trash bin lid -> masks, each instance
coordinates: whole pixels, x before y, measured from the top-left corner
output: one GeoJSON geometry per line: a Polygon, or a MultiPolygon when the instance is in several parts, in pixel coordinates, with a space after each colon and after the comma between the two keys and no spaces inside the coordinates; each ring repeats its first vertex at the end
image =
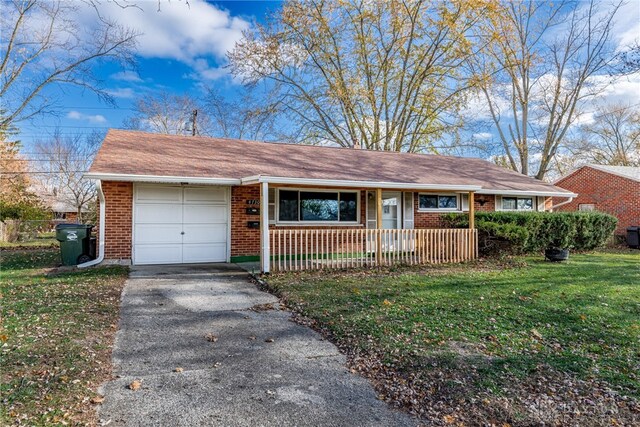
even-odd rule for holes
{"type": "Polygon", "coordinates": [[[92,228],[95,226],[91,225],[75,223],[62,223],[57,225],[56,225],[55,229],[57,230],[64,229],[69,229],[88,228],[92,228]]]}
{"type": "Polygon", "coordinates": [[[627,231],[629,231],[633,232],[638,231],[640,230],[640,226],[632,226],[627,228],[627,231]]]}

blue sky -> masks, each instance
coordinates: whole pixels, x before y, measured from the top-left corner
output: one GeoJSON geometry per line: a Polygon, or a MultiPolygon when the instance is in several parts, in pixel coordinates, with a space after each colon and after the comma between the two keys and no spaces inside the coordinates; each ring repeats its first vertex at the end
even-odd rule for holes
{"type": "MultiPolygon", "coordinates": [[[[132,114],[131,108],[137,97],[165,91],[177,94],[191,93],[196,95],[201,84],[214,85],[230,96],[234,96],[240,87],[229,75],[225,67],[225,52],[240,38],[242,30],[264,20],[267,12],[278,8],[280,1],[215,1],[189,0],[189,7],[182,1],[162,1],[161,12],[157,12],[157,0],[136,0],[137,8],[122,9],[110,2],[101,2],[101,13],[141,33],[139,40],[136,69],[125,70],[114,64],[104,64],[95,68],[97,76],[104,81],[104,87],[117,103],[116,108],[102,102],[92,92],[71,87],[54,86],[46,89],[47,95],[56,99],[57,111],[55,115],[47,115],[30,122],[19,123],[20,137],[27,151],[32,143],[39,138],[44,138],[58,128],[63,132],[82,133],[121,127],[123,120],[132,114]]],[[[87,10],[77,18],[82,21],[96,19],[91,10],[87,10]]]]}
{"type": "MultiPolygon", "coordinates": [[[[96,73],[104,82],[104,86],[117,102],[116,108],[101,103],[93,93],[75,88],[49,87],[48,94],[56,98],[59,109],[57,115],[45,116],[33,122],[20,122],[20,137],[27,149],[34,139],[45,137],[59,127],[62,131],[76,133],[122,127],[123,119],[132,114],[131,108],[136,98],[165,91],[177,94],[189,93],[196,96],[202,84],[214,86],[230,97],[241,88],[229,75],[225,67],[225,53],[241,37],[242,31],[264,20],[266,13],[279,7],[279,1],[219,1],[189,0],[190,7],[182,0],[161,0],[161,12],[157,11],[157,0],[135,0],[136,8],[122,9],[111,1],[100,2],[100,13],[141,33],[137,53],[137,70],[123,70],[112,64],[96,67],[96,73]]],[[[621,45],[628,43],[640,35],[640,0],[630,0],[620,12],[614,32],[614,40],[621,45]]],[[[640,98],[640,73],[622,80],[608,88],[606,95],[610,99],[638,103],[640,98]]],[[[82,22],[96,21],[95,11],[87,8],[79,13],[78,19],[82,22]]],[[[473,135],[480,140],[493,138],[492,130],[473,135]]],[[[484,108],[471,101],[468,108],[476,113],[484,108]]]]}

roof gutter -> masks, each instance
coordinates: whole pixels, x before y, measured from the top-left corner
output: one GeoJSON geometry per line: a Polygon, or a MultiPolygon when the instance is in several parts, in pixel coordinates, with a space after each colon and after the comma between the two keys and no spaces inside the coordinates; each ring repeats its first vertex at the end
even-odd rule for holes
{"type": "Polygon", "coordinates": [[[484,188],[476,192],[479,194],[487,194],[504,195],[527,196],[534,196],[557,197],[568,197],[572,198],[577,197],[577,194],[570,192],[537,191],[515,190],[495,190],[484,188]]]}
{"type": "Polygon", "coordinates": [[[101,183],[99,179],[96,184],[100,207],[99,216],[99,240],[98,255],[96,259],[78,265],[77,268],[85,268],[93,266],[101,263],[104,259],[105,238],[106,218],[106,206],[104,194],[102,190],[101,183]]]}
{"type": "Polygon", "coordinates": [[[188,184],[226,185],[241,185],[241,179],[227,178],[212,178],[202,177],[172,176],[145,175],[131,174],[103,173],[97,172],[89,172],[84,174],[84,178],[89,179],[96,179],[104,181],[146,182],[153,183],[188,184]]]}
{"type": "Polygon", "coordinates": [[[246,177],[241,180],[243,185],[263,183],[277,184],[298,185],[319,186],[357,188],[407,189],[414,190],[428,190],[457,191],[461,192],[478,191],[483,187],[475,185],[452,185],[430,184],[402,183],[390,182],[341,180],[327,179],[313,179],[282,177],[277,177],[257,175],[256,176],[246,177]]]}
{"type": "Polygon", "coordinates": [[[574,198],[575,197],[569,197],[568,200],[565,201],[558,204],[554,205],[551,206],[551,209],[554,210],[557,208],[572,202],[574,198]]]}

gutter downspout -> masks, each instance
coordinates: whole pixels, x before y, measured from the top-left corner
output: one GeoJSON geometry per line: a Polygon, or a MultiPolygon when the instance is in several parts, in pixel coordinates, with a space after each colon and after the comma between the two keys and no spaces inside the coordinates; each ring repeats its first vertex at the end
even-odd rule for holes
{"type": "Polygon", "coordinates": [[[556,209],[556,208],[567,204],[572,202],[574,198],[575,197],[569,197],[568,200],[565,201],[558,204],[554,205],[551,206],[552,211],[556,209]]]}
{"type": "Polygon", "coordinates": [[[104,259],[105,233],[106,221],[105,223],[106,213],[106,209],[105,198],[102,189],[100,180],[98,180],[96,184],[99,201],[100,204],[99,221],[100,226],[99,231],[99,240],[98,255],[96,259],[84,263],[77,266],[79,268],[85,268],[93,266],[101,263],[104,259]]]}

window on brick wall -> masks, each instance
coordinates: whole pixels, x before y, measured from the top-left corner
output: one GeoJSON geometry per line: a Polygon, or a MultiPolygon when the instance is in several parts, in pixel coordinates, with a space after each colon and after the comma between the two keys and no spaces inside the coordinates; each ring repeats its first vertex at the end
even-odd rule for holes
{"type": "Polygon", "coordinates": [[[454,194],[439,195],[423,194],[419,194],[418,204],[418,208],[420,211],[445,210],[452,211],[459,210],[459,199],[458,195],[454,194]]]}
{"type": "Polygon", "coordinates": [[[277,216],[278,222],[286,223],[358,223],[359,199],[357,191],[304,190],[278,189],[277,194],[277,216]]]}
{"type": "Polygon", "coordinates": [[[595,211],[595,204],[588,204],[580,203],[578,209],[580,211],[595,211]]]}
{"type": "Polygon", "coordinates": [[[521,210],[527,211],[530,210],[534,210],[534,202],[532,197],[506,197],[502,196],[502,210],[506,211],[521,210]]]}

